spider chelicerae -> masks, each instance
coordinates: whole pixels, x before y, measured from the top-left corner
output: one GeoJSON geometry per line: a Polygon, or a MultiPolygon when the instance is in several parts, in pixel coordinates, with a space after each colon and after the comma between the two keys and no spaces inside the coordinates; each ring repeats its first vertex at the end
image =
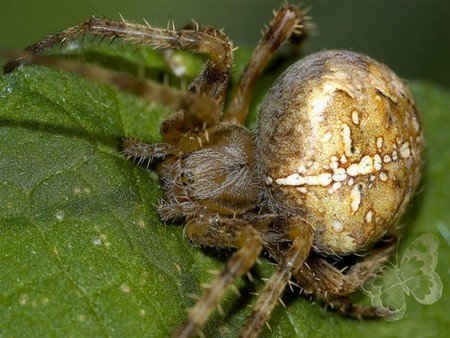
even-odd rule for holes
{"type": "Polygon", "coordinates": [[[348,298],[386,261],[396,244],[389,233],[405,209],[417,185],[421,171],[422,135],[420,121],[408,90],[388,68],[365,56],[345,51],[322,52],[300,61],[287,70],[269,92],[261,108],[257,131],[255,135],[244,126],[256,81],[274,53],[287,40],[303,41],[307,32],[305,16],[299,7],[286,4],[278,10],[255,50],[236,87],[226,103],[227,90],[233,59],[233,46],[225,34],[216,28],[196,26],[178,31],[94,17],[85,22],[45,38],[29,47],[4,68],[8,73],[23,61],[65,69],[100,82],[112,84],[123,90],[173,108],[175,112],[161,124],[162,143],[147,144],[137,140],[125,140],[123,147],[126,156],[139,161],[158,162],[158,169],[164,193],[158,208],[159,217],[165,221],[185,219],[185,235],[193,245],[236,249],[223,270],[209,286],[191,310],[175,336],[185,337],[197,334],[224,293],[236,279],[250,271],[263,249],[276,261],[277,268],[260,295],[241,333],[244,338],[257,336],[288,283],[295,283],[306,293],[347,315],[359,318],[388,315],[372,307],[355,304],[348,298]],[[85,34],[150,45],[160,48],[179,49],[205,54],[209,57],[200,73],[189,85],[185,94],[160,84],[93,66],[38,54],[55,45],[76,39],[85,34]],[[334,265],[340,257],[360,253],[365,255],[344,272],[334,265]],[[374,250],[373,243],[382,243],[374,250]]]}

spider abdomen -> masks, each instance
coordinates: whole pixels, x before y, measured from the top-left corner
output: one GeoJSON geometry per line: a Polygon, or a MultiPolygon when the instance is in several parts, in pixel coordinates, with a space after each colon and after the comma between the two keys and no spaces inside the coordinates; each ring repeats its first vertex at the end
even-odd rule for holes
{"type": "Polygon", "coordinates": [[[409,90],[389,68],[364,55],[345,51],[328,51],[311,55],[293,65],[279,78],[266,97],[259,113],[257,143],[259,166],[266,183],[268,206],[278,212],[301,214],[307,223],[313,226],[315,234],[315,246],[324,253],[346,254],[360,251],[383,236],[398,220],[403,213],[419,181],[422,166],[423,138],[421,123],[409,90]]]}

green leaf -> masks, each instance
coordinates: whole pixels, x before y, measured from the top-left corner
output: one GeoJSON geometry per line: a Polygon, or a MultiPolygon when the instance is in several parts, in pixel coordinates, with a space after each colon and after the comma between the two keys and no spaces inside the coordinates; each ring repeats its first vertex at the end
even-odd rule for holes
{"type": "MultiPolygon", "coordinates": [[[[170,111],[103,85],[98,85],[70,74],[35,66],[25,66],[0,79],[0,336],[17,337],[28,336],[141,336],[166,337],[179,325],[194,302],[191,296],[201,294],[201,284],[212,280],[211,270],[223,268],[228,253],[192,248],[184,238],[181,225],[161,224],[153,208],[162,194],[154,171],[133,164],[121,155],[121,139],[130,136],[150,142],[159,140],[158,128],[161,121],[170,111]]],[[[427,83],[413,83],[412,88],[423,115],[428,145],[426,167],[423,183],[412,209],[404,220],[406,234],[402,248],[423,233],[436,233],[440,241],[437,271],[444,284],[443,296],[437,303],[424,307],[408,296],[405,317],[398,322],[349,320],[288,290],[285,299],[287,310],[278,305],[270,321],[272,332],[265,329],[264,336],[287,337],[358,337],[363,335],[384,337],[443,336],[449,327],[447,302],[449,298],[450,212],[448,205],[450,198],[450,153],[447,148],[450,143],[450,93],[427,83]]],[[[168,69],[159,53],[136,47],[126,47],[92,48],[80,54],[84,58],[139,74],[143,66],[146,76],[159,79],[168,69]]],[[[221,304],[226,316],[213,314],[203,332],[208,336],[236,336],[254,299],[251,293],[260,290],[263,285],[257,278],[254,282],[244,279],[237,282],[241,297],[229,291],[221,304]]],[[[189,78],[198,71],[201,60],[181,54],[189,78]]],[[[274,73],[260,80],[252,115],[269,84],[276,77],[274,73]]],[[[255,277],[269,276],[274,267],[264,261],[252,271],[255,277]]],[[[248,58],[248,51],[237,54],[236,77],[248,58]]]]}

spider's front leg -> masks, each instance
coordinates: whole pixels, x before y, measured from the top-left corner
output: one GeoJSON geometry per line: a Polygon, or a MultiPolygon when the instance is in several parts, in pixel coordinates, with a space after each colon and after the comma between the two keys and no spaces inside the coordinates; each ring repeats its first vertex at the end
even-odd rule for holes
{"type": "MultiPolygon", "coordinates": [[[[268,249],[271,254],[276,257],[278,262],[276,271],[267,283],[256,303],[254,307],[251,315],[247,320],[246,324],[240,334],[240,337],[246,338],[257,337],[262,327],[267,321],[274,307],[280,299],[285,287],[289,282],[293,274],[297,272],[303,265],[309,254],[312,247],[313,237],[313,231],[310,225],[306,224],[300,217],[278,217],[270,224],[268,229],[261,229],[268,249]],[[275,238],[282,233],[283,243],[275,238]],[[274,238],[269,233],[274,231],[278,233],[274,238]]],[[[260,219],[262,223],[266,223],[263,215],[260,219]]]]}
{"type": "MultiPolygon", "coordinates": [[[[191,86],[191,92],[200,92],[221,102],[223,101],[230,71],[232,64],[232,44],[224,33],[214,28],[202,29],[175,30],[163,29],[151,26],[133,23],[124,20],[118,21],[93,17],[86,21],[55,34],[50,35],[26,48],[29,53],[36,55],[59,44],[74,40],[81,36],[88,34],[101,38],[120,39],[126,42],[145,44],[159,48],[165,48],[185,50],[208,55],[210,59],[195,82],[195,86],[191,86]]],[[[25,60],[19,56],[5,65],[4,72],[9,73],[25,60]]]]}
{"type": "Polygon", "coordinates": [[[296,6],[285,4],[276,12],[274,17],[265,33],[252,54],[250,60],[245,69],[234,91],[224,117],[225,120],[233,123],[244,124],[246,119],[255,85],[258,78],[274,54],[286,40],[293,36],[300,36],[302,41],[306,34],[305,18],[300,8],[296,6]]]}
{"type": "Polygon", "coordinates": [[[176,109],[182,113],[183,120],[173,127],[180,127],[174,131],[179,139],[186,129],[200,128],[218,122],[220,111],[220,106],[217,100],[211,97],[204,95],[199,95],[191,92],[181,93],[174,89],[155,82],[150,80],[136,78],[125,72],[118,72],[102,68],[102,67],[64,59],[60,56],[38,55],[25,51],[0,50],[0,56],[9,57],[14,57],[24,62],[41,65],[70,72],[91,80],[101,84],[106,84],[114,86],[119,89],[125,91],[154,103],[158,103],[167,107],[176,109]]]}
{"type": "Polygon", "coordinates": [[[203,245],[215,247],[232,247],[238,249],[229,259],[225,268],[209,286],[201,297],[190,311],[187,318],[180,328],[173,337],[189,337],[195,334],[202,326],[216,306],[224,293],[235,280],[247,272],[253,266],[263,247],[263,242],[259,233],[248,223],[241,219],[230,219],[226,218],[226,222],[221,222],[219,216],[210,214],[211,217],[196,218],[188,220],[186,231],[187,236],[194,245],[203,245]]]}
{"type": "Polygon", "coordinates": [[[88,20],[56,34],[50,35],[26,48],[23,53],[8,53],[0,51],[5,56],[10,54],[14,59],[6,64],[4,68],[5,73],[10,72],[23,62],[28,62],[50,66],[82,75],[98,82],[109,83],[136,95],[146,97],[151,101],[177,108],[177,112],[164,122],[161,129],[162,136],[166,142],[177,142],[182,136],[185,131],[214,124],[219,121],[219,113],[225,97],[233,58],[233,51],[232,44],[228,38],[222,31],[210,27],[179,30],[162,29],[148,25],[143,25],[124,21],[117,21],[93,17],[88,20]],[[94,68],[84,67],[78,63],[58,59],[48,59],[36,56],[58,44],[74,40],[87,34],[102,38],[120,39],[126,42],[145,44],[160,48],[187,50],[196,53],[206,54],[209,58],[199,75],[193,80],[188,89],[188,93],[184,97],[177,95],[161,86],[150,85],[139,79],[134,79],[127,74],[121,73],[115,76],[94,68]]]}
{"type": "Polygon", "coordinates": [[[162,159],[170,154],[174,155],[178,155],[179,153],[176,148],[168,144],[164,143],[157,143],[151,144],[145,143],[141,141],[133,139],[126,139],[123,143],[123,154],[129,159],[133,159],[139,164],[146,162],[150,164],[155,158],[162,159]]]}

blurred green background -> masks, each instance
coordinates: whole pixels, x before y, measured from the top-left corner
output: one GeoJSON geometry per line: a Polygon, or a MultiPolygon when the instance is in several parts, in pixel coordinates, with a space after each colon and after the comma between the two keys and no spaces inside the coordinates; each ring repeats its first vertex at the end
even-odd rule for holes
{"type": "MultiPolygon", "coordinates": [[[[430,80],[450,88],[450,1],[436,0],[302,0],[303,8],[310,7],[311,13],[318,28],[318,35],[310,39],[307,46],[307,52],[328,48],[344,48],[364,52],[389,65],[402,77],[410,79],[419,79],[430,80]]],[[[237,45],[253,46],[260,36],[260,30],[271,18],[273,9],[278,7],[284,0],[191,0],[187,1],[175,0],[39,0],[21,0],[14,1],[0,0],[0,47],[21,48],[51,32],[55,32],[88,18],[92,15],[118,18],[120,13],[127,19],[142,22],[142,18],[146,18],[149,23],[166,27],[168,19],[173,19],[179,27],[194,18],[201,23],[224,28],[237,45]]]]}

